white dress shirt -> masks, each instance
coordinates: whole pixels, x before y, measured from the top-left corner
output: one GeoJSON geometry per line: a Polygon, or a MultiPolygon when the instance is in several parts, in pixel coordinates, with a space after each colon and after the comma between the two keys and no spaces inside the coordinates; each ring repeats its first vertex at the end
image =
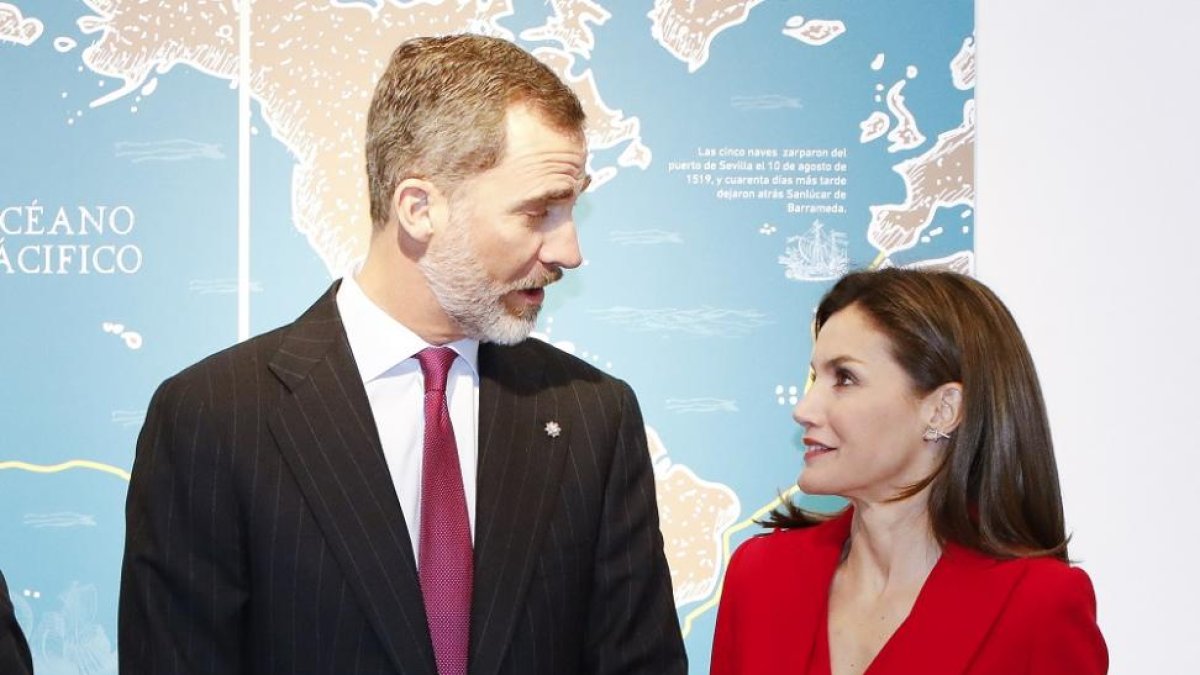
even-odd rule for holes
{"type": "MultiPolygon", "coordinates": [[[[424,446],[424,379],[416,354],[430,345],[371,301],[356,282],[353,274],[346,274],[337,293],[337,304],[357,368],[364,384],[390,473],[403,511],[415,555],[419,559],[423,452],[424,446]]],[[[471,535],[474,539],[477,464],[478,376],[478,341],[463,339],[444,345],[458,352],[447,379],[447,401],[459,456],[471,535]]]]}

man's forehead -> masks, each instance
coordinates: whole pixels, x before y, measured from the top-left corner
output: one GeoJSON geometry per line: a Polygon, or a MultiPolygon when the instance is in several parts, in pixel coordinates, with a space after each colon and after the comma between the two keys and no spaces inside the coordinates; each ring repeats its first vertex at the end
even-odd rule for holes
{"type": "Polygon", "coordinates": [[[580,117],[577,124],[567,116],[557,112],[554,108],[543,102],[537,100],[531,95],[519,95],[507,103],[505,107],[505,114],[506,118],[514,114],[524,114],[539,120],[548,126],[557,129],[563,133],[583,135],[586,129],[586,121],[585,117],[580,117]]]}
{"type": "Polygon", "coordinates": [[[538,173],[553,173],[571,177],[582,181],[586,175],[587,150],[582,137],[565,133],[528,117],[518,117],[510,122],[507,131],[503,151],[497,161],[497,168],[506,167],[522,170],[532,170],[538,173]]]}
{"type": "Polygon", "coordinates": [[[510,134],[515,130],[528,129],[559,136],[568,139],[582,146],[586,144],[586,135],[585,130],[582,126],[578,128],[568,124],[564,125],[558,121],[550,114],[538,107],[524,102],[519,101],[509,105],[505,111],[504,123],[506,129],[510,134]]]}

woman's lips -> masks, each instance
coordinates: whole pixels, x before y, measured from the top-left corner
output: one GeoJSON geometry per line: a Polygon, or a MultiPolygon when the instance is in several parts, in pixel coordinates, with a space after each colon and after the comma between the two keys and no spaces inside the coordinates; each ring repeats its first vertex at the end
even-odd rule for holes
{"type": "Polygon", "coordinates": [[[819,444],[814,444],[806,443],[806,451],[804,455],[804,460],[806,464],[811,462],[818,457],[835,451],[837,449],[819,444]]]}

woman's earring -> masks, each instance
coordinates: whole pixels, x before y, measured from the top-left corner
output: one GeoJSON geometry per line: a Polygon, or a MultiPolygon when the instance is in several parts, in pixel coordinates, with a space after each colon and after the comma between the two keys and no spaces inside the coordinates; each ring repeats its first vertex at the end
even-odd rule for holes
{"type": "Polygon", "coordinates": [[[951,436],[932,426],[928,426],[922,436],[923,440],[930,442],[935,442],[945,440],[949,440],[951,436]]]}

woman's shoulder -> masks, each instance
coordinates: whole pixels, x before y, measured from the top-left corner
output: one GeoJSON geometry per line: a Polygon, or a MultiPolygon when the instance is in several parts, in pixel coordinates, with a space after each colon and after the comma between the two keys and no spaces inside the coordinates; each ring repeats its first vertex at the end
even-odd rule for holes
{"type": "Polygon", "coordinates": [[[805,547],[811,544],[815,537],[815,532],[821,525],[802,528],[774,528],[754,535],[741,543],[735,551],[734,556],[751,560],[771,557],[780,551],[798,547],[805,547]]]}
{"type": "Polygon", "coordinates": [[[1103,673],[1107,671],[1107,646],[1097,623],[1097,603],[1091,579],[1083,569],[1054,558],[1032,557],[1011,560],[1001,563],[1020,570],[1019,580],[1010,594],[1003,623],[1024,636],[1021,643],[1027,645],[1030,662],[1036,666],[1031,672],[1103,673]]]}
{"type": "Polygon", "coordinates": [[[795,528],[778,528],[755,535],[743,542],[734,553],[729,565],[755,569],[777,567],[781,565],[791,565],[796,557],[808,558],[823,551],[833,554],[839,554],[848,534],[848,516],[839,513],[827,521],[812,526],[795,528]]]}
{"type": "Polygon", "coordinates": [[[1012,600],[1019,604],[1036,607],[1043,611],[1072,611],[1082,609],[1094,612],[1095,604],[1094,590],[1090,577],[1083,569],[1056,558],[1043,556],[996,559],[974,551],[967,554],[982,562],[981,569],[992,571],[989,576],[998,574],[997,578],[1008,578],[1016,581],[1012,600]]]}
{"type": "Polygon", "coordinates": [[[1010,568],[1019,573],[1020,585],[1029,595],[1058,596],[1065,594],[1085,594],[1089,596],[1093,595],[1093,587],[1089,576],[1082,568],[1053,557],[1043,556],[1033,556],[999,560],[992,559],[998,568],[1010,568]]]}
{"type": "Polygon", "coordinates": [[[1089,609],[1094,612],[1096,603],[1093,585],[1089,575],[1081,568],[1057,559],[1044,557],[1022,559],[1026,568],[1022,580],[1021,586],[1025,596],[1036,601],[1042,606],[1051,605],[1065,610],[1074,607],[1089,609]]]}
{"type": "MultiPolygon", "coordinates": [[[[808,527],[778,529],[752,537],[741,544],[730,559],[724,578],[722,596],[722,612],[729,616],[741,616],[745,613],[757,615],[755,622],[773,622],[762,617],[774,617],[786,607],[789,612],[806,603],[816,602],[827,593],[828,585],[840,556],[845,536],[838,537],[837,525],[829,522],[808,527]]],[[[778,615],[780,622],[786,625],[786,616],[778,615]]]]}

